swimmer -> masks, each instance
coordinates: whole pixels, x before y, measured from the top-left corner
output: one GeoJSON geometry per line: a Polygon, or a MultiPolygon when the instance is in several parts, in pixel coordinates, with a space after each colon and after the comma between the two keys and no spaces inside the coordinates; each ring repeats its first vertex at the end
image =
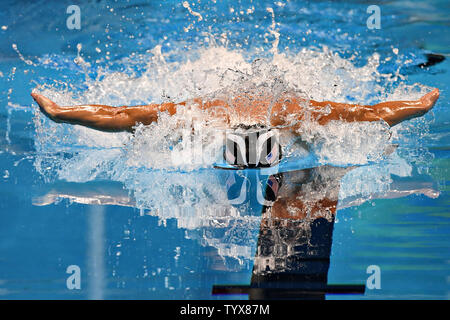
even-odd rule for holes
{"type": "Polygon", "coordinates": [[[347,122],[364,121],[378,121],[383,120],[391,126],[406,120],[424,115],[432,108],[439,97],[439,90],[436,88],[419,99],[414,101],[396,101],[384,102],[373,105],[364,105],[308,100],[289,94],[282,95],[276,99],[270,96],[261,96],[243,95],[228,99],[204,100],[200,98],[196,98],[189,102],[152,104],[135,106],[126,106],[116,107],[101,105],[60,106],[44,96],[36,93],[30,93],[44,114],[55,122],[82,125],[93,129],[110,132],[133,131],[136,125],[140,123],[147,125],[158,121],[159,113],[168,112],[171,116],[179,112],[181,108],[190,107],[205,112],[206,116],[223,121],[224,126],[230,126],[232,122],[237,123],[265,123],[269,118],[271,127],[285,127],[295,131],[299,129],[301,121],[308,117],[323,126],[334,119],[347,122]]]}

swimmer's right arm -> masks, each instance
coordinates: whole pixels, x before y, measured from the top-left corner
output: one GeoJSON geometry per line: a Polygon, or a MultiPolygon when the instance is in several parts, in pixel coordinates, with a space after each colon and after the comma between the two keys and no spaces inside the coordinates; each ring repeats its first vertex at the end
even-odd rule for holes
{"type": "MultiPolygon", "coordinates": [[[[44,114],[55,122],[59,122],[82,125],[94,129],[110,132],[114,132],[127,131],[132,132],[134,127],[139,123],[147,125],[158,120],[158,113],[163,112],[167,112],[171,115],[176,113],[177,104],[173,103],[152,104],[148,105],[115,107],[102,105],[84,105],[61,107],[41,94],[31,93],[32,97],[39,105],[41,110],[44,114]]],[[[184,103],[178,104],[183,105],[184,103]]]]}
{"type": "MultiPolygon", "coordinates": [[[[148,125],[154,122],[158,121],[159,114],[167,112],[171,116],[177,113],[178,106],[186,107],[186,102],[173,103],[169,102],[159,104],[155,104],[132,106],[123,106],[117,107],[102,105],[90,105],[60,106],[43,95],[35,93],[30,94],[38,104],[42,112],[49,118],[58,123],[64,123],[81,125],[97,130],[109,132],[119,132],[124,131],[133,132],[135,127],[140,123],[148,125]]],[[[191,99],[189,103],[192,107],[205,111],[208,110],[207,114],[211,117],[228,121],[228,104],[224,101],[220,100],[204,101],[199,98],[191,99]]]]}

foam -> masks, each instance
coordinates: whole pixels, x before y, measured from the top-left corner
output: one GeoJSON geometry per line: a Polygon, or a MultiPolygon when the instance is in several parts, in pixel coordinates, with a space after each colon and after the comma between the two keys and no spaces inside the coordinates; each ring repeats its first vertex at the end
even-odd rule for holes
{"type": "MultiPolygon", "coordinates": [[[[162,113],[158,122],[147,126],[139,125],[134,135],[127,133],[104,133],[83,127],[55,124],[36,111],[35,120],[36,169],[47,181],[60,180],[83,182],[99,179],[107,179],[121,182],[135,199],[137,207],[163,220],[176,219],[178,227],[189,230],[207,245],[213,245],[225,256],[232,256],[240,259],[252,257],[259,224],[259,219],[249,216],[245,209],[230,206],[223,183],[211,167],[220,149],[223,131],[217,128],[219,124],[208,121],[203,114],[194,111],[187,106],[183,112],[171,117],[162,113]],[[230,227],[236,235],[228,237],[217,236],[211,230],[230,227]],[[192,127],[201,139],[201,143],[192,143],[192,127]],[[199,227],[210,231],[209,235],[200,235],[199,227]],[[242,239],[243,227],[252,230],[242,239]]],[[[221,98],[244,91],[280,95],[287,91],[310,99],[343,102],[375,103],[379,100],[410,99],[419,97],[427,87],[407,84],[377,71],[380,61],[378,53],[369,57],[366,64],[358,67],[327,48],[304,48],[297,52],[279,53],[275,44],[269,57],[254,59],[254,53],[220,46],[220,41],[210,41],[211,47],[193,49],[184,57],[168,63],[167,55],[157,46],[143,55],[122,60],[125,71],[96,70],[97,78],[91,78],[88,73],[92,66],[78,57],[76,62],[84,67],[87,80],[75,90],[55,85],[47,85],[37,90],[61,105],[92,104],[121,105],[168,101],[183,101],[196,97],[221,98]],[[138,73],[135,69],[137,62],[143,66],[138,73]]],[[[321,127],[310,121],[304,121],[301,126],[302,138],[319,157],[318,165],[365,166],[345,176],[339,194],[340,200],[353,197],[368,199],[371,193],[389,190],[392,174],[399,173],[403,176],[411,175],[411,161],[418,157],[408,156],[404,159],[396,152],[388,156],[383,152],[394,142],[410,136],[410,124],[402,124],[391,131],[384,122],[364,123],[344,123],[335,121],[321,127]]],[[[280,37],[272,23],[272,35],[280,37]]],[[[45,57],[47,63],[56,58],[45,57]]]]}

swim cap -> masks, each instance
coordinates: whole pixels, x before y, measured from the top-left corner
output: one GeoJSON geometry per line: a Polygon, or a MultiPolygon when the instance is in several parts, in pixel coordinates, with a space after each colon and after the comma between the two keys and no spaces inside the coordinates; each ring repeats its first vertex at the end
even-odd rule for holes
{"type": "Polygon", "coordinates": [[[226,138],[224,154],[224,158],[227,163],[238,168],[249,168],[270,167],[278,164],[282,157],[281,146],[279,142],[279,134],[277,129],[268,128],[263,125],[255,125],[249,126],[243,125],[239,125],[226,132],[226,138]]]}

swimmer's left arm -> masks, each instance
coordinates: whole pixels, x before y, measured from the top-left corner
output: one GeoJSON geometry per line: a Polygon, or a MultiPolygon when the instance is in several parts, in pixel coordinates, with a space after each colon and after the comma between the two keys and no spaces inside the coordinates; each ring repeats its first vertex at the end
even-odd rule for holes
{"type": "Polygon", "coordinates": [[[298,120],[303,120],[308,116],[313,120],[318,122],[320,125],[324,125],[333,120],[337,120],[349,122],[362,121],[374,121],[385,120],[391,127],[403,121],[424,115],[433,107],[439,97],[439,90],[436,88],[419,99],[411,101],[393,101],[385,102],[373,105],[364,105],[340,103],[329,101],[323,101],[307,100],[295,98],[285,99],[277,103],[272,110],[271,124],[275,126],[282,126],[297,122],[292,129],[298,129],[299,125],[298,120]]]}
{"type": "Polygon", "coordinates": [[[312,106],[321,106],[319,107],[329,106],[330,114],[318,114],[318,120],[319,124],[324,124],[332,120],[342,120],[350,122],[357,121],[375,121],[384,120],[391,126],[392,126],[409,119],[419,117],[427,113],[435,104],[439,96],[439,90],[436,88],[419,99],[411,101],[392,101],[384,102],[373,105],[358,105],[330,102],[329,101],[321,102],[311,101],[312,106]]]}

